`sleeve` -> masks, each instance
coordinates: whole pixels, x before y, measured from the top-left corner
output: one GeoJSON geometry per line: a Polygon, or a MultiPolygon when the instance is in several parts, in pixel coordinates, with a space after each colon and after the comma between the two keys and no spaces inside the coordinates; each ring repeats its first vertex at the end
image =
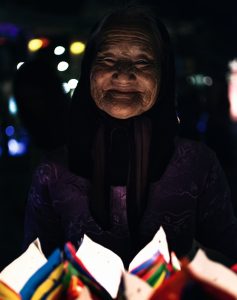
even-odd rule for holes
{"type": "Polygon", "coordinates": [[[230,191],[226,177],[214,153],[210,151],[210,156],[209,161],[211,162],[208,174],[205,180],[204,187],[198,201],[197,231],[196,239],[204,246],[220,252],[229,258],[237,261],[237,220],[233,210],[230,191]]]}
{"type": "Polygon", "coordinates": [[[54,210],[50,193],[50,185],[52,185],[56,179],[57,171],[56,167],[54,165],[45,163],[39,166],[36,170],[33,176],[32,182],[29,193],[25,211],[24,236],[23,246],[23,250],[26,250],[30,243],[38,237],[40,240],[43,251],[46,256],[50,255],[52,251],[59,247],[63,246],[63,239],[60,221],[54,210]]]}

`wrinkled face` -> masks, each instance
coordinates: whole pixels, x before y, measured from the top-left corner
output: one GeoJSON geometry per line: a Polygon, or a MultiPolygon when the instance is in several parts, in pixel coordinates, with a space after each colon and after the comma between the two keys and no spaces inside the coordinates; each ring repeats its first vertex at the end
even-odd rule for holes
{"type": "Polygon", "coordinates": [[[93,63],[90,78],[91,95],[97,106],[111,116],[120,119],[125,119],[139,115],[150,109],[155,103],[159,90],[160,76],[158,70],[159,68],[153,40],[149,34],[136,28],[128,28],[124,27],[117,29],[111,29],[106,31],[102,46],[99,50],[93,63]]]}

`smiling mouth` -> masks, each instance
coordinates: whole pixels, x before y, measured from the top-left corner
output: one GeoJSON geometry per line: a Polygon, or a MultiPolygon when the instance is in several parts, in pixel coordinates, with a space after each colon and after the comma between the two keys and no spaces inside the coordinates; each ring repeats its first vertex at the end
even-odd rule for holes
{"type": "Polygon", "coordinates": [[[139,96],[141,93],[138,91],[131,91],[123,90],[125,91],[117,90],[108,90],[106,94],[111,97],[114,98],[123,98],[121,99],[126,98],[124,99],[130,98],[128,99],[139,96]]]}

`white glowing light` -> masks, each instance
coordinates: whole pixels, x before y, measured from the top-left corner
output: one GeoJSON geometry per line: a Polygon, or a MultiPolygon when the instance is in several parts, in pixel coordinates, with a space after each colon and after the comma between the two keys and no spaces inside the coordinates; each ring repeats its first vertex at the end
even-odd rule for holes
{"type": "Polygon", "coordinates": [[[195,78],[196,80],[196,84],[198,85],[202,85],[203,83],[203,75],[201,74],[196,74],[195,78]]]}
{"type": "Polygon", "coordinates": [[[15,100],[14,97],[11,97],[9,100],[8,108],[10,113],[10,114],[14,115],[17,114],[17,105],[15,100]]]}
{"type": "Polygon", "coordinates": [[[78,80],[76,79],[71,79],[68,81],[68,85],[70,89],[75,89],[78,83],[78,80]]]}
{"type": "Polygon", "coordinates": [[[8,150],[10,155],[13,156],[21,155],[25,153],[26,151],[26,145],[24,143],[20,142],[19,142],[15,139],[10,139],[8,142],[8,150]]]}
{"type": "Polygon", "coordinates": [[[182,123],[181,122],[179,117],[177,116],[176,115],[178,124],[182,123]]]}
{"type": "Polygon", "coordinates": [[[63,84],[63,88],[65,93],[69,93],[70,92],[70,88],[68,83],[64,82],[63,84]]]}
{"type": "Polygon", "coordinates": [[[16,69],[17,67],[17,71],[24,63],[25,62],[20,62],[18,63],[16,69]]]}
{"type": "Polygon", "coordinates": [[[68,69],[69,65],[67,62],[63,61],[61,61],[58,65],[57,67],[58,71],[64,71],[68,69]]]}
{"type": "Polygon", "coordinates": [[[237,120],[237,59],[233,59],[235,60],[230,61],[228,65],[230,70],[228,86],[228,97],[230,105],[230,117],[232,121],[236,122],[237,120]]]}
{"type": "Polygon", "coordinates": [[[202,86],[204,85],[208,86],[212,86],[213,82],[212,78],[209,76],[205,76],[202,74],[195,74],[191,76],[188,76],[187,78],[187,82],[192,85],[198,86],[202,86]]]}
{"type": "Polygon", "coordinates": [[[230,61],[228,65],[232,73],[233,72],[237,72],[237,59],[233,59],[235,60],[230,61]]]}
{"type": "Polygon", "coordinates": [[[212,86],[213,82],[212,78],[209,76],[204,76],[203,79],[203,83],[208,86],[212,86]]]}
{"type": "Polygon", "coordinates": [[[62,46],[57,46],[54,50],[54,54],[57,55],[61,55],[65,52],[65,48],[62,46]]]}
{"type": "Polygon", "coordinates": [[[236,59],[235,62],[234,60],[232,65],[230,62],[229,67],[230,65],[230,71],[228,87],[228,97],[230,105],[230,117],[232,121],[236,122],[237,120],[237,66],[236,61],[237,63],[236,59]]]}

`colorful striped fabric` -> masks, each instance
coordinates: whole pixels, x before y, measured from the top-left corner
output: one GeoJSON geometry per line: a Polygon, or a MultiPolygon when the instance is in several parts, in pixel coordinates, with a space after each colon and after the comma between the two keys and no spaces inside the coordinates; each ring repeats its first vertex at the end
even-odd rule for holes
{"type": "Polygon", "coordinates": [[[132,273],[132,274],[137,276],[148,283],[151,286],[155,289],[159,288],[164,281],[169,278],[172,274],[176,272],[178,270],[171,264],[173,263],[167,263],[164,258],[162,254],[158,251],[155,255],[148,260],[143,263],[130,272],[132,273]]]}
{"type": "Polygon", "coordinates": [[[62,263],[54,269],[49,275],[36,289],[34,293],[31,298],[31,300],[35,300],[42,299],[46,298],[50,294],[55,290],[55,288],[59,286],[62,280],[62,278],[64,274],[64,270],[63,263],[62,263]]]}
{"type": "MultiPolygon", "coordinates": [[[[60,250],[56,249],[51,255],[46,263],[35,273],[32,276],[27,282],[24,286],[20,292],[20,294],[23,300],[28,300],[32,299],[33,296],[38,287],[46,280],[48,279],[48,277],[57,275],[60,277],[62,274],[62,267],[58,268],[62,263],[62,255],[60,250]]],[[[48,280],[46,285],[48,289],[50,285],[51,284],[47,284],[52,280],[48,280]]]]}
{"type": "MultiPolygon", "coordinates": [[[[103,299],[112,299],[108,292],[92,275],[85,266],[80,258],[76,254],[76,250],[69,241],[64,247],[63,251],[56,249],[45,264],[34,273],[26,283],[22,289],[19,295],[12,290],[4,283],[0,282],[0,300],[50,300],[69,300],[88,299],[98,300],[103,299]]],[[[163,255],[158,250],[152,257],[132,270],[129,275],[138,279],[135,288],[134,285],[135,279],[127,276],[127,286],[124,290],[123,281],[122,279],[117,300],[128,299],[126,293],[131,293],[140,299],[146,294],[151,293],[149,289],[157,290],[179,269],[171,262],[167,263],[163,255]],[[143,291],[137,292],[137,285],[145,285],[143,291]]]]}
{"type": "Polygon", "coordinates": [[[21,296],[10,288],[7,284],[0,280],[0,300],[20,300],[21,298],[21,296]]]}
{"type": "Polygon", "coordinates": [[[72,265],[78,272],[78,276],[85,286],[87,286],[91,293],[93,299],[111,299],[111,297],[109,293],[96,281],[92,275],[86,268],[81,260],[76,256],[76,252],[74,246],[69,242],[64,246],[65,257],[72,265]]]}

